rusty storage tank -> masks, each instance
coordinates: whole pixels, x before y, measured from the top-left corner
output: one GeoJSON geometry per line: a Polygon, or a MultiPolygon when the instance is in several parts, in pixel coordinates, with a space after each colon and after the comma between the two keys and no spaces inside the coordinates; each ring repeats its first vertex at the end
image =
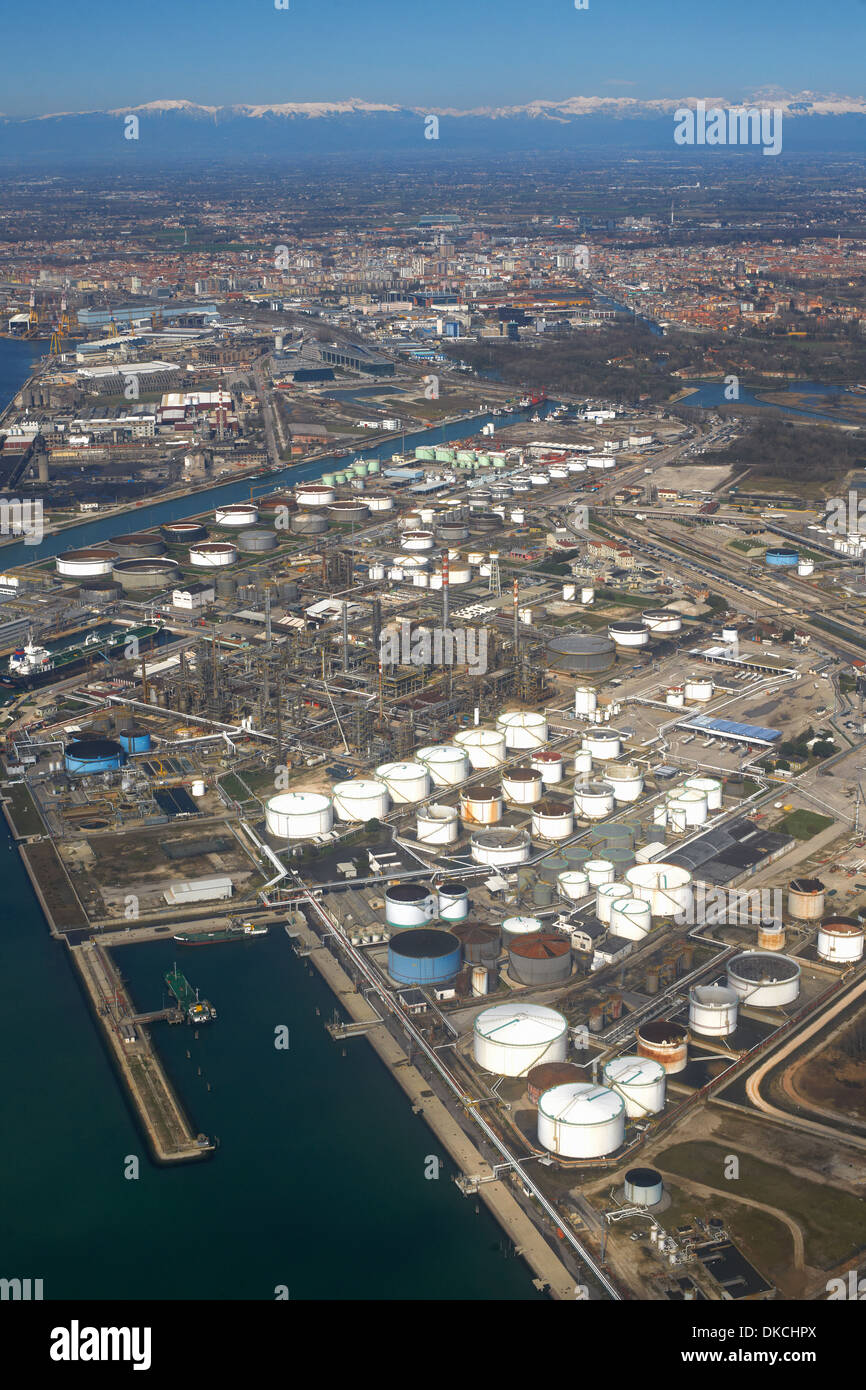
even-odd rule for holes
{"type": "Polygon", "coordinates": [[[606,997],[604,1002],[606,1017],[612,1021],[617,1021],[622,1016],[623,1002],[622,995],[618,992],[613,992],[606,997]]]}
{"type": "Polygon", "coordinates": [[[209,534],[207,528],[200,523],[192,521],[176,521],[164,523],[161,527],[161,533],[168,544],[178,545],[183,544],[187,545],[207,539],[209,534]]]}
{"type": "Polygon", "coordinates": [[[542,1094],[554,1086],[571,1083],[579,1083],[585,1080],[583,1069],[575,1064],[567,1062],[540,1063],[531,1069],[526,1076],[526,1097],[532,1105],[536,1106],[542,1094]]]}
{"type": "Polygon", "coordinates": [[[280,514],[292,513],[296,508],[296,501],[291,495],[284,493],[277,493],[257,500],[257,506],[262,519],[275,517],[280,514]]]}
{"type": "Polygon", "coordinates": [[[688,973],[693,969],[696,949],[693,943],[689,942],[683,945],[680,952],[679,963],[680,973],[688,973]]]}
{"type": "Polygon", "coordinates": [[[651,967],[647,969],[645,980],[645,992],[649,995],[654,995],[659,992],[660,982],[660,975],[657,967],[651,967]]]}
{"type": "Polygon", "coordinates": [[[129,533],[111,538],[110,544],[117,552],[119,558],[128,559],[139,559],[159,557],[164,555],[166,551],[166,545],[163,539],[155,533],[129,533]]]}
{"type": "Polygon", "coordinates": [[[463,945],[463,958],[467,965],[482,965],[489,969],[495,967],[502,950],[502,933],[498,926],[477,921],[466,921],[451,928],[463,945]]]}
{"type": "Polygon", "coordinates": [[[601,1033],[604,1029],[605,1012],[604,1006],[600,1004],[595,1004],[589,1011],[588,1024],[590,1032],[597,1033],[601,1033]]]}
{"type": "Polygon", "coordinates": [[[680,1024],[666,1019],[656,1019],[639,1026],[636,1031],[636,1051],[638,1056],[649,1058],[660,1062],[668,1074],[675,1074],[684,1070],[688,1060],[688,1029],[680,1024]]]}
{"type": "Polygon", "coordinates": [[[788,889],[788,914],[797,920],[808,921],[818,921],[824,914],[825,891],[823,882],[816,878],[799,878],[790,882],[788,889]]]}
{"type": "Polygon", "coordinates": [[[570,943],[567,938],[557,933],[540,932],[515,939],[509,947],[509,974],[523,985],[544,986],[562,983],[570,977],[572,964],[570,943]]]}
{"type": "Polygon", "coordinates": [[[768,950],[772,951],[783,950],[786,939],[786,932],[783,924],[780,919],[768,918],[762,920],[759,924],[757,932],[757,946],[759,950],[768,950]]]}

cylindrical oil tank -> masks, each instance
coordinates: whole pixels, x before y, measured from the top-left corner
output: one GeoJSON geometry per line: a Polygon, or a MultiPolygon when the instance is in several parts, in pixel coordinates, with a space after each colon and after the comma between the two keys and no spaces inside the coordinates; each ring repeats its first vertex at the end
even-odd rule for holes
{"type": "Polygon", "coordinates": [[[496,783],[490,782],[478,782],[467,787],[460,797],[460,816],[468,825],[492,825],[501,821],[503,810],[502,788],[496,783]]]}
{"type": "Polygon", "coordinates": [[[722,784],[718,779],[707,777],[693,777],[686,780],[685,789],[702,793],[706,797],[707,808],[710,814],[722,808],[722,784]]]}
{"type": "Polygon", "coordinates": [[[504,797],[511,802],[521,804],[535,804],[541,800],[543,786],[541,774],[528,766],[519,766],[510,768],[502,774],[502,789],[504,797]]]}
{"type": "Polygon", "coordinates": [[[817,921],[824,915],[825,891],[823,882],[816,878],[800,878],[789,882],[787,901],[789,915],[797,920],[806,921],[817,921]]]}
{"type": "Polygon", "coordinates": [[[667,1074],[675,1074],[685,1070],[688,1058],[688,1033],[686,1028],[675,1022],[663,1019],[656,1019],[639,1026],[636,1032],[636,1052],[641,1057],[658,1061],[664,1068],[667,1074]]]}
{"type": "Polygon", "coordinates": [[[605,767],[604,778],[613,786],[615,799],[619,803],[630,803],[638,800],[643,790],[644,782],[643,775],[638,764],[629,762],[611,762],[605,767]]]}
{"type": "Polygon", "coordinates": [[[528,986],[548,986],[563,983],[571,976],[571,948],[569,940],[561,934],[540,932],[517,939],[509,946],[509,975],[518,982],[528,986]]]}
{"type": "Polygon", "coordinates": [[[360,525],[369,520],[370,514],[365,501],[354,498],[350,499],[333,501],[326,509],[326,514],[332,523],[360,525]]]}
{"type": "Polygon", "coordinates": [[[688,828],[705,824],[708,818],[707,799],[705,792],[693,788],[681,790],[677,799],[679,805],[685,807],[686,824],[688,828]]]}
{"type": "Polygon", "coordinates": [[[471,967],[471,992],[474,997],[484,997],[490,992],[491,976],[491,972],[487,967],[480,965],[475,965],[471,967]]]}
{"type": "Polygon", "coordinates": [[[757,933],[757,948],[762,951],[776,951],[783,950],[786,938],[786,931],[780,919],[766,918],[759,923],[757,933]]]}
{"type": "Polygon", "coordinates": [[[642,620],[653,635],[658,636],[665,636],[679,632],[682,627],[682,617],[677,611],[660,609],[658,610],[647,610],[642,615],[642,620]]]}
{"type": "Polygon", "coordinates": [[[608,926],[611,924],[611,913],[613,902],[621,899],[627,891],[621,883],[609,882],[596,887],[596,915],[599,921],[608,926]]]}
{"type": "Polygon", "coordinates": [[[129,533],[112,538],[110,544],[116,551],[119,558],[138,559],[159,557],[165,554],[166,546],[164,541],[157,533],[129,533]]]}
{"type": "Polygon", "coordinates": [[[311,482],[300,485],[295,492],[295,500],[299,508],[310,509],[319,509],[331,505],[335,500],[335,487],[322,483],[311,482]]]}
{"type": "Polygon", "coordinates": [[[649,640],[649,629],[643,622],[625,621],[617,621],[608,625],[608,635],[619,646],[630,648],[634,648],[646,646],[649,640]]]}
{"type": "Polygon", "coordinates": [[[507,948],[516,940],[527,935],[537,934],[543,930],[543,923],[539,917],[525,915],[507,917],[501,924],[502,938],[503,945],[507,948]]]}
{"type": "Polygon", "coordinates": [[[216,508],[214,518],[216,524],[224,527],[239,528],[253,526],[258,520],[258,508],[252,503],[243,503],[239,504],[232,504],[216,508]]]}
{"type": "Polygon", "coordinates": [[[136,754],[149,752],[152,744],[151,735],[147,730],[131,726],[119,733],[118,740],[125,753],[130,754],[136,754]]]}
{"type": "Polygon", "coordinates": [[[817,953],[823,960],[838,964],[848,964],[861,959],[864,951],[864,928],[859,922],[852,918],[836,916],[825,918],[819,928],[817,940],[817,953]]]}
{"type": "Polygon", "coordinates": [[[548,1151],[565,1158],[588,1158],[605,1156],[614,1152],[622,1145],[625,1135],[625,1103],[621,1096],[607,1088],[590,1083],[580,1082],[556,1086],[542,1095],[538,1103],[538,1141],[548,1151]]]}
{"type": "Polygon", "coordinates": [[[386,494],[368,493],[365,498],[366,504],[370,512],[374,514],[381,514],[390,513],[394,508],[394,501],[392,497],[386,494]]]}
{"type": "Polygon", "coordinates": [[[107,739],[94,737],[76,740],[66,746],[64,757],[64,765],[66,773],[74,775],[93,775],[104,772],[119,770],[122,765],[124,756],[120,743],[107,739]]]}
{"type": "Polygon", "coordinates": [[[579,717],[589,717],[595,714],[597,707],[597,693],[595,688],[587,686],[578,686],[575,690],[575,714],[579,717]]]}
{"type": "Polygon", "coordinates": [[[386,888],[384,896],[386,921],[390,926],[412,928],[426,926],[437,913],[437,897],[426,884],[416,882],[391,884],[386,888]]]}
{"type": "Polygon", "coordinates": [[[280,514],[286,515],[292,511],[296,505],[295,500],[291,495],[284,493],[275,493],[256,500],[260,518],[269,520],[280,514]]]}
{"type": "Polygon", "coordinates": [[[649,902],[628,895],[628,890],[624,889],[622,894],[611,903],[610,914],[610,934],[632,940],[640,940],[651,931],[651,911],[649,902]]]}
{"type": "Polygon", "coordinates": [[[735,990],[720,986],[699,986],[693,986],[689,993],[689,1024],[691,1030],[704,1036],[728,1036],[736,1030],[738,1010],[740,996],[735,990]]]}
{"type": "Polygon", "coordinates": [[[507,711],[497,717],[496,726],[499,732],[504,734],[506,750],[536,749],[548,740],[548,725],[546,717],[540,713],[519,711],[507,711]]]}
{"type": "Polygon", "coordinates": [[[685,703],[685,693],[684,686],[678,685],[667,687],[666,696],[666,704],[673,708],[682,708],[685,703]]]}
{"type": "Polygon", "coordinates": [[[291,515],[289,525],[290,533],[304,535],[315,535],[322,534],[328,531],[330,527],[330,521],[327,513],[314,511],[299,511],[291,515]]]}
{"type": "Polygon", "coordinates": [[[333,787],[333,804],[335,813],[341,821],[366,821],[386,815],[390,808],[390,796],[388,788],[381,780],[369,778],[359,778],[335,783],[333,787]]]}
{"type": "Polygon", "coordinates": [[[583,1081],[583,1070],[574,1063],[561,1062],[559,1063],[542,1063],[530,1070],[526,1077],[526,1096],[530,1103],[537,1107],[542,1094],[558,1085],[579,1083],[583,1081]]]}
{"type": "Polygon", "coordinates": [[[208,538],[208,532],[205,526],[198,522],[184,521],[165,522],[160,529],[163,536],[168,544],[191,544],[208,538]]]}
{"type": "Polygon", "coordinates": [[[548,840],[560,840],[572,835],[574,826],[574,816],[571,804],[550,798],[544,798],[533,805],[531,826],[533,837],[548,840]]]}
{"type": "Polygon", "coordinates": [[[469,915],[469,893],[467,884],[453,880],[440,886],[437,891],[438,905],[438,917],[448,922],[463,922],[469,915]]]}
{"type": "Polygon", "coordinates": [[[688,823],[688,807],[677,795],[671,795],[667,802],[665,823],[669,825],[672,831],[683,834],[686,830],[688,823]]]}
{"type": "Polygon", "coordinates": [[[458,839],[460,829],[457,811],[451,806],[432,804],[417,812],[416,829],[417,838],[420,843],[437,845],[454,843],[458,839]]]}
{"type": "Polygon", "coordinates": [[[216,579],[216,595],[218,599],[230,600],[235,597],[237,589],[237,580],[234,575],[222,574],[216,579]]]}
{"type": "Polygon", "coordinates": [[[430,778],[426,767],[417,762],[393,762],[380,765],[376,770],[376,778],[384,783],[387,787],[394,805],[413,804],[426,798],[430,791],[430,778]]]}
{"type": "Polygon", "coordinates": [[[553,1009],[528,1003],[508,1003],[494,1006],[481,1012],[475,1020],[473,1027],[473,1054],[475,1062],[485,1070],[499,1075],[525,1077],[532,1068],[544,1062],[562,1062],[566,1060],[568,1040],[568,1025],[565,1018],[553,1009]]]}
{"type": "Polygon", "coordinates": [[[530,856],[530,838],[526,831],[514,829],[475,830],[470,841],[472,858],[476,863],[489,865],[495,867],[503,867],[527,862],[530,856]]]}
{"type": "Polygon", "coordinates": [[[602,1068],[603,1083],[619,1094],[625,1102],[627,1118],[641,1119],[662,1112],[665,1103],[666,1075],[664,1067],[658,1061],[638,1056],[620,1056],[606,1063],[602,1068]]]}
{"type": "Polygon", "coordinates": [[[666,917],[688,912],[692,903],[692,876],[689,871],[679,865],[657,862],[636,865],[626,871],[625,877],[631,894],[648,902],[653,916],[666,917]]]}
{"type": "Polygon", "coordinates": [[[124,591],[154,590],[175,584],[179,571],[178,561],[164,558],[151,559],[128,559],[115,561],[112,568],[113,577],[119,581],[124,591]]]}
{"type": "Polygon", "coordinates": [[[531,767],[540,772],[544,785],[554,785],[562,780],[564,771],[562,755],[552,750],[540,749],[531,756],[531,767]]]}
{"type": "Polygon", "coordinates": [[[189,562],[193,567],[202,568],[220,568],[232,565],[237,562],[238,554],[236,545],[225,542],[202,542],[189,547],[189,562]]]}
{"type": "Polygon", "coordinates": [[[661,1175],[656,1169],[645,1167],[636,1167],[626,1171],[624,1183],[624,1195],[626,1204],[633,1206],[652,1207],[660,1203],[664,1195],[664,1187],[661,1175]]]}
{"type": "Polygon", "coordinates": [[[294,791],[279,794],[269,799],[266,804],[266,825],[269,832],[277,838],[286,840],[307,838],[330,831],[333,824],[333,810],[330,799],[326,796],[313,792],[294,791]]]}
{"type": "Polygon", "coordinates": [[[88,606],[98,607],[116,602],[122,593],[122,589],[119,583],[109,578],[102,576],[97,576],[89,579],[83,579],[79,584],[79,593],[82,603],[88,606]]]}
{"type": "Polygon", "coordinates": [[[615,645],[612,639],[604,634],[573,633],[563,637],[555,638],[546,644],[546,663],[552,670],[580,674],[600,673],[608,670],[615,662],[615,645]]]}
{"type": "Polygon", "coordinates": [[[56,558],[56,569],[58,574],[71,578],[86,578],[111,575],[114,564],[118,557],[117,550],[103,546],[69,551],[56,558]]]}
{"type": "Polygon", "coordinates": [[[543,908],[549,907],[553,904],[554,898],[554,891],[552,886],[549,882],[539,879],[534,885],[532,889],[532,903],[534,907],[543,908]]]}
{"type": "Polygon", "coordinates": [[[494,970],[502,950],[502,937],[500,929],[495,925],[474,921],[467,921],[454,927],[454,933],[462,943],[464,961],[471,965],[481,965],[494,970]]]}
{"type": "Polygon", "coordinates": [[[275,530],[267,530],[256,527],[247,530],[239,536],[237,542],[239,551],[247,553],[261,553],[276,549],[278,542],[278,537],[275,530]]]}
{"type": "Polygon", "coordinates": [[[566,860],[569,867],[573,867],[585,870],[585,865],[588,860],[594,857],[592,852],[586,845],[580,844],[566,846],[562,852],[562,856],[566,860]]]}
{"type": "Polygon", "coordinates": [[[435,544],[435,537],[432,531],[420,529],[411,529],[403,532],[400,541],[401,550],[411,553],[425,552],[432,550],[435,544]]]}
{"type": "Polygon", "coordinates": [[[743,1003],[751,1007],[766,1008],[781,1007],[792,1002],[799,996],[801,968],[794,959],[784,955],[752,951],[742,953],[727,963],[727,983],[740,997],[743,1003]]]}
{"type": "Polygon", "coordinates": [[[696,676],[692,676],[686,680],[684,688],[685,699],[689,702],[706,702],[712,698],[715,688],[713,678],[696,676]]]}
{"type": "Polygon", "coordinates": [[[591,891],[587,874],[579,869],[562,871],[557,877],[557,886],[561,895],[575,901],[579,901],[588,895],[591,891]]]}
{"type": "Polygon", "coordinates": [[[574,771],[577,777],[585,778],[591,773],[593,764],[592,759],[592,753],[582,749],[575,752],[574,763],[574,771]]]}
{"type": "Polygon", "coordinates": [[[591,887],[596,888],[613,882],[615,871],[613,863],[607,859],[599,857],[594,859],[588,860],[584,866],[591,887]]]}
{"type": "Polygon", "coordinates": [[[432,786],[453,786],[465,780],[469,771],[469,761],[465,750],[454,744],[439,744],[421,747],[415,751],[414,760],[426,767],[432,786]]]}
{"type": "MultiPolygon", "coordinates": [[[[468,539],[469,529],[464,521],[441,521],[436,529],[436,537],[440,544],[449,545],[459,544],[468,539]]],[[[471,569],[467,563],[466,567],[469,571],[471,578],[471,569]]],[[[461,579],[461,583],[470,581],[461,579]]]]}
{"type": "Polygon", "coordinates": [[[582,749],[590,753],[595,760],[613,760],[619,758],[622,748],[621,735],[614,730],[603,728],[597,728],[583,735],[581,741],[582,749]]]}
{"type": "Polygon", "coordinates": [[[463,748],[468,756],[472,770],[482,770],[495,767],[504,761],[506,748],[505,735],[499,731],[475,727],[457,734],[454,739],[454,743],[463,748]]]}
{"type": "Polygon", "coordinates": [[[613,811],[615,799],[612,784],[602,781],[589,779],[583,780],[577,779],[574,784],[574,805],[575,815],[590,819],[604,819],[613,811]]]}
{"type": "Polygon", "coordinates": [[[613,863],[617,874],[623,877],[626,870],[634,864],[636,859],[634,850],[624,845],[613,844],[607,843],[602,852],[604,857],[613,863]]]}
{"type": "Polygon", "coordinates": [[[449,984],[460,971],[462,955],[460,942],[449,930],[422,928],[399,932],[391,937],[388,948],[388,974],[398,984],[435,987],[449,984]]]}

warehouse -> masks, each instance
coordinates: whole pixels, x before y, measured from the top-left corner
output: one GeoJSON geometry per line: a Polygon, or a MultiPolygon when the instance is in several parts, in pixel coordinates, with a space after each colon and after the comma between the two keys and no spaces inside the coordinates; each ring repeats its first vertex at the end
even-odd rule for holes
{"type": "Polygon", "coordinates": [[[723,826],[710,830],[693,841],[671,852],[667,857],[668,861],[689,870],[697,880],[717,885],[733,885],[765,864],[772,862],[785,853],[795,842],[793,837],[761,829],[753,822],[745,818],[739,818],[723,826]]]}
{"type": "Polygon", "coordinates": [[[781,731],[777,729],[738,722],[706,715],[700,715],[685,720],[678,724],[676,728],[732,740],[752,745],[770,746],[781,738],[781,731]]]}

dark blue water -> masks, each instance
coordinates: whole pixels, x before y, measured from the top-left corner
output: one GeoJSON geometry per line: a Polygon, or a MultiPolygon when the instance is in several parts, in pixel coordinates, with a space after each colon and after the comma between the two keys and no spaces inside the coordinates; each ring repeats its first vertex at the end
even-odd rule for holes
{"type": "MultiPolygon", "coordinates": [[[[802,408],[784,405],[778,405],[762,400],[741,385],[739,391],[739,398],[736,402],[725,398],[725,382],[702,382],[692,394],[682,399],[679,404],[692,407],[713,408],[720,406],[745,405],[837,423],[836,418],[823,413],[802,408]]],[[[780,382],[777,386],[766,388],[772,390],[801,392],[808,395],[821,396],[846,395],[846,388],[812,382],[780,382]]],[[[860,399],[859,394],[851,396],[852,401],[860,399]]]]}
{"type": "Polygon", "coordinates": [[[664,331],[657,322],[642,314],[636,314],[631,306],[617,301],[610,296],[600,293],[596,296],[598,304],[604,308],[614,308],[630,315],[639,323],[648,328],[654,336],[664,337],[664,331]]]}

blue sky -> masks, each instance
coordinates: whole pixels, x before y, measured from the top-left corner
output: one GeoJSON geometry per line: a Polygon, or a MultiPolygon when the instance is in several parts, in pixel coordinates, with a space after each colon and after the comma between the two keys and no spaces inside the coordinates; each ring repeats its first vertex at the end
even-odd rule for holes
{"type": "Polygon", "coordinates": [[[577,95],[651,96],[714,95],[734,99],[765,86],[862,96],[866,80],[866,0],[591,0],[586,11],[575,11],[573,0],[289,0],[290,10],[275,10],[274,0],[138,0],[42,0],[10,9],[3,20],[4,55],[0,111],[13,115],[99,109],[168,98],[212,104],[322,100],[351,96],[423,107],[489,105],[577,95]]]}

